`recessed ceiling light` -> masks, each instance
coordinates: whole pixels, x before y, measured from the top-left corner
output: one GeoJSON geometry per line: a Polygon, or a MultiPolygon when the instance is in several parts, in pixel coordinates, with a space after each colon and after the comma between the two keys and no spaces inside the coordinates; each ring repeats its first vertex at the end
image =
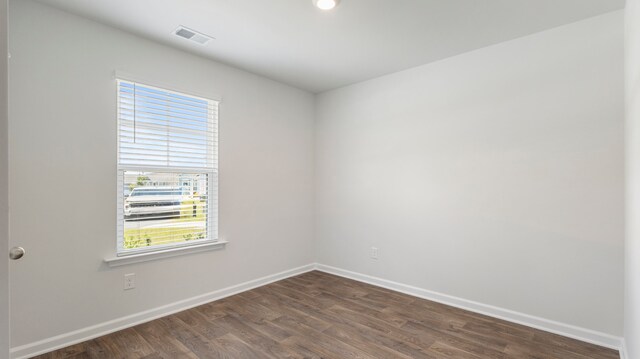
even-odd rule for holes
{"type": "Polygon", "coordinates": [[[334,8],[338,5],[340,0],[313,0],[314,5],[320,9],[325,10],[330,10],[334,8]]]}

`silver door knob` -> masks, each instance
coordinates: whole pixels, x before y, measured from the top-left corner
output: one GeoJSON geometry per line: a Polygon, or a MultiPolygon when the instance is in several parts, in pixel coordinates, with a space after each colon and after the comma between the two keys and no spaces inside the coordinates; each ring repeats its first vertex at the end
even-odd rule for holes
{"type": "Polygon", "coordinates": [[[12,247],[9,254],[10,259],[15,260],[17,260],[23,257],[25,253],[26,253],[24,248],[20,247],[12,247]]]}

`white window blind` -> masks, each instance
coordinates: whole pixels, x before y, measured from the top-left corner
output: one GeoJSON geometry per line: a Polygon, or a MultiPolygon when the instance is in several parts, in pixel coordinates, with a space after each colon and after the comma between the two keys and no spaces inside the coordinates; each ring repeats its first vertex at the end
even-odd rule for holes
{"type": "Polygon", "coordinates": [[[217,240],[217,145],[218,105],[217,101],[124,80],[118,80],[118,155],[118,255],[123,255],[188,245],[217,240]]]}

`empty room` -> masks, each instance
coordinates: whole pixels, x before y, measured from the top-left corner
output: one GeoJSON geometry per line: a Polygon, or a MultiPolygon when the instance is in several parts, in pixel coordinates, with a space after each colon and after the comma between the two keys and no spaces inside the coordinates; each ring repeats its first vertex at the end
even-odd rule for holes
{"type": "Polygon", "coordinates": [[[507,359],[640,359],[640,0],[0,0],[0,359],[348,358],[507,359]]]}

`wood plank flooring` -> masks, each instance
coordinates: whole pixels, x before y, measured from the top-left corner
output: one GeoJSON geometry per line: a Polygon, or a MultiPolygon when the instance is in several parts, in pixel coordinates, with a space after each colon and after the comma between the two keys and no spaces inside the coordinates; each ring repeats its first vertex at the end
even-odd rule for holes
{"type": "Polygon", "coordinates": [[[572,359],[619,359],[618,352],[537,330],[320,272],[313,271],[115,333],[37,357],[41,359],[122,358],[166,359],[183,358],[426,358],[434,359],[454,358],[467,359],[489,358],[572,359]]]}

